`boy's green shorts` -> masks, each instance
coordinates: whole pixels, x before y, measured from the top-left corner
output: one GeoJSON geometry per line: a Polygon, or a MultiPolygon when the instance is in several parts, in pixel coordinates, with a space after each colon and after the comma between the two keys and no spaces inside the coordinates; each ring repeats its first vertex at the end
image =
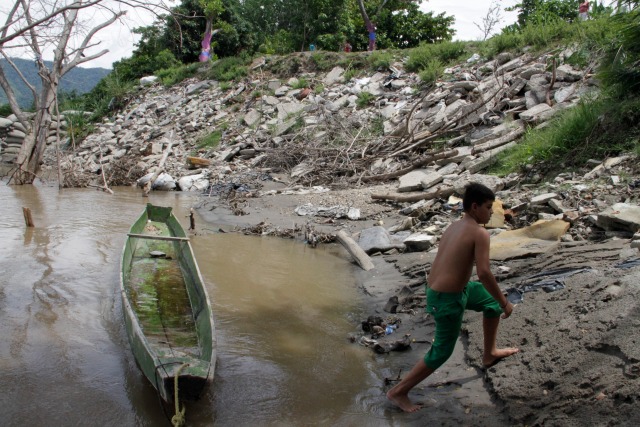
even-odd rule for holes
{"type": "Polygon", "coordinates": [[[498,302],[494,299],[480,282],[469,282],[462,293],[443,293],[426,288],[427,300],[426,312],[431,314],[435,318],[436,327],[434,340],[431,348],[424,358],[425,364],[432,369],[437,369],[449,358],[453,351],[460,332],[464,311],[471,310],[478,312],[482,312],[485,318],[494,318],[500,316],[503,312],[498,302]]]}

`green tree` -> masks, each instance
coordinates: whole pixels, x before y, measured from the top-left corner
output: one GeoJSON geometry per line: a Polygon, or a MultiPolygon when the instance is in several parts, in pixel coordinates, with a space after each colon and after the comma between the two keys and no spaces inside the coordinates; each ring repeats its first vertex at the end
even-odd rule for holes
{"type": "Polygon", "coordinates": [[[518,25],[522,27],[526,26],[529,22],[534,21],[538,23],[547,21],[551,19],[560,19],[571,22],[577,18],[579,0],[523,0],[522,2],[506,9],[508,11],[518,11],[518,25]]]}

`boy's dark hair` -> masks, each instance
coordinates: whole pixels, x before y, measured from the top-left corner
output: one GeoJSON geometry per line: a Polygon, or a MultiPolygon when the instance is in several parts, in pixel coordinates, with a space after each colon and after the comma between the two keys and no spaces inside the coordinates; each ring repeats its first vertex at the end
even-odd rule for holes
{"type": "Polygon", "coordinates": [[[495,201],[495,195],[492,190],[485,186],[481,184],[472,182],[466,186],[465,191],[463,198],[463,209],[466,213],[466,211],[470,210],[473,203],[480,205],[488,201],[495,201]]]}

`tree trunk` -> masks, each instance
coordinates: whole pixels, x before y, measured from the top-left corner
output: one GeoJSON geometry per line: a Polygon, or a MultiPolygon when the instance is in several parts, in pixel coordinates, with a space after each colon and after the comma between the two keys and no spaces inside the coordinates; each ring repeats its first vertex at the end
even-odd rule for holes
{"type": "Polygon", "coordinates": [[[18,155],[17,164],[18,169],[13,178],[13,182],[17,184],[32,184],[40,170],[41,165],[49,133],[49,128],[52,121],[49,109],[55,99],[56,84],[50,84],[43,81],[42,95],[39,102],[36,104],[37,112],[34,118],[32,129],[25,139],[18,155]]]}

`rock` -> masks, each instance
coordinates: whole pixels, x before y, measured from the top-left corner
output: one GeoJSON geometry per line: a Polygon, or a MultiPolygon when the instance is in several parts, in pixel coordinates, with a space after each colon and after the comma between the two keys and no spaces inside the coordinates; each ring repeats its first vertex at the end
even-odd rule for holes
{"type": "Polygon", "coordinates": [[[344,73],[344,69],[342,67],[338,66],[336,67],[335,67],[324,77],[323,82],[326,85],[332,85],[339,82],[343,80],[342,74],[344,73]]]}
{"type": "Polygon", "coordinates": [[[559,81],[577,81],[582,79],[582,73],[578,71],[574,70],[572,66],[568,64],[563,64],[556,68],[556,76],[559,81]]]}
{"type": "Polygon", "coordinates": [[[555,193],[547,193],[535,196],[530,200],[530,204],[533,206],[538,205],[542,205],[547,204],[550,200],[554,199],[559,196],[555,193]]]}
{"type": "Polygon", "coordinates": [[[539,116],[543,113],[552,109],[549,105],[545,103],[540,103],[531,108],[529,108],[524,112],[520,113],[520,118],[526,122],[539,122],[539,116]]]}
{"type": "Polygon", "coordinates": [[[622,230],[634,232],[640,231],[640,206],[624,203],[617,203],[597,215],[596,225],[608,231],[622,230]]]}
{"type": "Polygon", "coordinates": [[[143,86],[149,86],[154,84],[158,79],[158,77],[156,76],[146,76],[141,78],[140,77],[139,84],[143,86]]]}
{"type": "MultiPolygon", "coordinates": [[[[159,174],[152,186],[152,190],[166,191],[170,191],[176,189],[176,183],[173,177],[164,172],[159,174]]],[[[137,180],[137,185],[142,188],[152,177],[154,173],[150,173],[137,180]]]]}
{"type": "Polygon", "coordinates": [[[437,237],[435,236],[422,233],[413,233],[403,241],[406,247],[411,251],[425,251],[431,248],[437,241],[437,237]]]}
{"type": "Polygon", "coordinates": [[[423,178],[428,182],[439,179],[438,183],[442,180],[441,176],[435,172],[428,170],[422,169],[418,169],[410,172],[400,177],[399,176],[399,181],[398,192],[420,191],[424,188],[423,183],[423,178]]]}
{"type": "Polygon", "coordinates": [[[382,251],[382,252],[398,247],[392,244],[390,235],[384,227],[377,226],[361,230],[358,242],[359,246],[369,255],[373,253],[382,251]]]}
{"type": "Polygon", "coordinates": [[[203,191],[208,187],[210,183],[209,176],[209,171],[205,170],[200,174],[188,176],[185,176],[179,179],[177,184],[180,190],[189,192],[190,191],[203,191]]]}
{"type": "Polygon", "coordinates": [[[244,117],[243,119],[247,126],[252,127],[258,123],[260,121],[261,117],[261,113],[254,109],[251,109],[244,117]]]}
{"type": "Polygon", "coordinates": [[[456,193],[460,195],[464,194],[465,189],[468,184],[473,182],[482,184],[491,189],[494,193],[504,188],[504,184],[503,180],[499,177],[491,175],[473,174],[475,175],[460,176],[453,184],[456,193]]]}

